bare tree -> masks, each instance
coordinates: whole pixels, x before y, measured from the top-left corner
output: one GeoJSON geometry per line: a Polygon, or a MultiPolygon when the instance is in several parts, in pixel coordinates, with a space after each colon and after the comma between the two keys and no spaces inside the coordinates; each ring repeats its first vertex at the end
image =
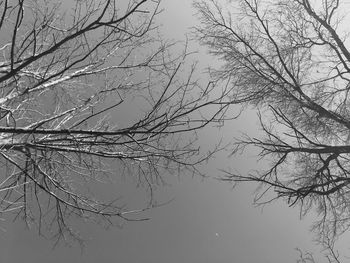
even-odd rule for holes
{"type": "Polygon", "coordinates": [[[41,234],[51,234],[58,239],[76,237],[69,220],[70,216],[102,220],[113,223],[112,218],[134,220],[132,213],[116,201],[99,199],[91,184],[109,176],[129,176],[148,189],[150,195],[148,204],[142,211],[155,205],[153,198],[153,185],[162,182],[164,173],[197,172],[197,165],[209,158],[212,152],[201,154],[196,143],[196,131],[210,123],[222,121],[227,105],[223,101],[226,91],[211,93],[214,87],[211,83],[202,87],[193,76],[195,67],[183,64],[188,52],[172,53],[173,44],[165,42],[158,36],[154,18],[159,12],[159,1],[142,0],[130,1],[129,5],[121,6],[118,1],[110,0],[95,1],[1,0],[0,5],[0,83],[1,87],[0,104],[0,157],[1,161],[0,206],[3,216],[13,213],[31,226],[36,226],[41,234]]]}
{"type": "Polygon", "coordinates": [[[348,8],[346,1],[330,0],[317,1],[303,0],[260,1],[252,0],[226,1],[224,10],[217,1],[199,1],[195,4],[201,20],[201,25],[197,30],[197,36],[201,43],[209,48],[211,53],[221,59],[223,67],[212,71],[213,77],[228,82],[233,89],[232,102],[245,106],[250,105],[256,107],[263,134],[263,138],[254,138],[247,136],[237,142],[236,152],[248,146],[261,148],[260,156],[271,163],[267,170],[245,175],[227,172],[224,180],[232,182],[258,182],[261,190],[256,197],[256,203],[265,203],[276,199],[285,199],[290,206],[300,205],[302,214],[314,209],[320,217],[314,227],[320,234],[320,241],[330,238],[331,242],[350,227],[350,147],[349,143],[350,131],[349,85],[350,81],[350,53],[348,46],[345,15],[348,8]]]}
{"type": "MultiPolygon", "coordinates": [[[[323,261],[321,262],[334,263],[341,263],[340,255],[339,255],[338,251],[335,250],[333,241],[329,240],[327,240],[332,242],[330,243],[325,242],[323,243],[324,249],[323,253],[324,259],[327,261],[323,261]]],[[[296,262],[299,263],[315,263],[319,262],[313,255],[312,253],[308,252],[304,252],[300,249],[295,249],[299,252],[299,256],[296,262]]]]}

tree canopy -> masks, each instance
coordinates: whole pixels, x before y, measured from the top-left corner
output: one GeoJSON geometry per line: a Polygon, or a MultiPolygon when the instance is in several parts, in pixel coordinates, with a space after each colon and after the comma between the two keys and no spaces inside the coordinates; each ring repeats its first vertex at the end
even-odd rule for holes
{"type": "Polygon", "coordinates": [[[302,214],[315,210],[318,214],[318,220],[315,225],[321,241],[327,244],[332,244],[336,237],[350,228],[350,195],[349,191],[350,179],[350,147],[349,143],[350,133],[349,83],[350,79],[350,55],[346,15],[348,8],[346,1],[331,0],[327,1],[296,0],[266,1],[250,0],[226,1],[224,6],[217,1],[199,1],[195,3],[201,23],[196,32],[199,41],[208,48],[212,54],[221,60],[222,66],[217,69],[212,69],[212,77],[226,83],[233,89],[232,102],[244,106],[250,105],[257,110],[261,129],[264,134],[261,138],[247,136],[236,142],[236,151],[244,150],[247,146],[260,148],[260,157],[271,163],[267,170],[245,175],[227,171],[224,180],[232,182],[258,182],[261,189],[254,200],[258,203],[265,203],[277,199],[284,199],[291,206],[300,205],[302,214]]]}
{"type": "Polygon", "coordinates": [[[115,217],[124,220],[140,220],[134,214],[156,206],[153,191],[154,185],[162,183],[165,175],[171,173],[198,172],[197,165],[209,158],[215,149],[208,153],[200,153],[195,132],[210,123],[221,122],[228,104],[224,102],[227,90],[213,93],[214,86],[210,83],[203,85],[194,78],[195,65],[190,65],[184,61],[189,54],[186,47],[182,50],[159,36],[154,19],[159,12],[160,1],[140,0],[122,4],[114,0],[89,1],[1,0],[0,5],[0,156],[1,169],[0,196],[0,211],[3,216],[13,215],[23,220],[31,227],[36,227],[40,234],[61,239],[79,238],[70,223],[71,216],[91,220],[103,221],[112,224],[115,217]],[[136,211],[117,201],[118,194],[109,200],[100,199],[94,184],[106,179],[127,176],[148,190],[149,198],[146,207],[136,211]]]}

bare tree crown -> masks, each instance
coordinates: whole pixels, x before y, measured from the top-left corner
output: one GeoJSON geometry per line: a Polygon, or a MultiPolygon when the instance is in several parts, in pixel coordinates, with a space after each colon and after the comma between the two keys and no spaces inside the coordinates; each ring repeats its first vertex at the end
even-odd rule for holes
{"type": "Polygon", "coordinates": [[[28,225],[37,227],[41,234],[57,235],[58,239],[76,236],[69,224],[69,215],[90,219],[97,218],[111,223],[113,216],[131,221],[130,212],[115,202],[99,200],[88,185],[102,178],[125,175],[135,178],[139,183],[147,187],[150,194],[147,210],[155,205],[152,192],[153,185],[162,181],[164,173],[189,171],[196,172],[196,164],[206,160],[211,154],[200,156],[194,132],[210,123],[221,121],[227,104],[223,103],[225,91],[211,95],[213,88],[211,83],[203,87],[193,78],[195,68],[185,64],[186,50],[180,53],[173,43],[168,43],[158,36],[154,19],[159,11],[159,1],[139,0],[124,6],[113,0],[93,1],[72,1],[68,2],[39,0],[2,0],[0,4],[0,155],[1,162],[0,203],[1,213],[13,213],[26,221],[28,225]],[[188,73],[182,78],[184,68],[188,73]]]}
{"type": "Polygon", "coordinates": [[[350,151],[349,138],[350,119],[349,102],[350,60],[349,43],[347,37],[348,32],[344,32],[346,22],[343,10],[349,10],[346,1],[331,0],[319,1],[300,0],[284,1],[260,1],[252,0],[226,1],[226,9],[223,9],[219,2],[213,1],[197,1],[196,5],[202,25],[197,29],[197,36],[200,42],[209,48],[211,53],[221,59],[223,66],[213,71],[213,78],[231,82],[233,93],[233,102],[243,105],[252,105],[258,109],[263,138],[252,138],[248,136],[236,143],[237,151],[249,146],[261,148],[260,156],[271,162],[269,169],[248,175],[244,175],[228,172],[225,180],[232,182],[252,181],[259,183],[261,191],[256,197],[256,203],[266,203],[278,198],[284,198],[291,206],[300,205],[303,214],[315,207],[320,219],[315,225],[322,241],[328,244],[349,228],[350,200],[349,190],[350,176],[349,155],[350,151]]]}

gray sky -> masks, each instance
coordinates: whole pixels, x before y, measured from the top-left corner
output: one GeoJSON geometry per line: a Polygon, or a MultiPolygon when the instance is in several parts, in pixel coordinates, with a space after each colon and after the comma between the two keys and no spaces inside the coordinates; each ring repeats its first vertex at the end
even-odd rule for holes
{"type": "MultiPolygon", "coordinates": [[[[318,253],[318,249],[312,244],[312,236],[309,232],[311,218],[300,221],[298,210],[290,208],[285,204],[280,202],[265,206],[263,210],[252,206],[254,186],[241,186],[233,190],[230,185],[213,180],[202,180],[198,178],[183,178],[179,180],[173,180],[173,185],[162,190],[163,197],[175,199],[169,204],[151,211],[146,215],[153,217],[151,221],[125,224],[120,228],[112,228],[105,230],[92,224],[83,227],[83,235],[89,239],[83,252],[79,248],[59,246],[53,250],[51,242],[37,235],[36,231],[28,231],[22,222],[0,222],[0,226],[5,229],[0,235],[0,262],[8,263],[33,262],[92,262],[165,263],[203,263],[207,262],[238,263],[291,263],[296,261],[297,253],[294,249],[298,247],[318,253]]],[[[162,7],[166,9],[158,19],[163,25],[163,29],[167,37],[183,40],[189,26],[196,24],[190,0],[163,0],[162,7]]],[[[206,139],[214,143],[220,133],[226,139],[232,138],[239,127],[242,131],[247,130],[254,133],[256,128],[256,121],[251,114],[245,114],[240,121],[229,124],[223,130],[211,129],[205,132],[206,139]]],[[[211,167],[224,168],[229,166],[242,172],[254,167],[254,158],[237,157],[229,160],[218,158],[211,163],[211,167]]],[[[214,63],[206,55],[206,61],[201,61],[202,65],[214,63]]],[[[207,169],[211,176],[215,176],[215,169],[207,169]]]]}

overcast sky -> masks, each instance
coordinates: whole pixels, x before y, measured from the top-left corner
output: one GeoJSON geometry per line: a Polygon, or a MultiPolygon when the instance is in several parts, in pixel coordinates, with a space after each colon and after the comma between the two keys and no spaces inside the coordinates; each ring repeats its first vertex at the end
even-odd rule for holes
{"type": "MultiPolygon", "coordinates": [[[[199,178],[183,178],[179,181],[173,180],[173,185],[162,190],[166,198],[175,198],[170,204],[150,211],[147,215],[151,217],[151,221],[125,224],[120,228],[112,228],[105,230],[100,227],[92,225],[83,229],[83,235],[89,237],[83,252],[77,247],[58,246],[53,251],[51,242],[37,235],[36,231],[27,231],[22,222],[4,222],[0,223],[5,229],[0,235],[0,262],[8,263],[57,262],[101,262],[156,263],[206,263],[232,263],[291,263],[296,261],[297,256],[296,247],[312,251],[319,252],[312,242],[312,236],[309,232],[311,218],[300,220],[298,210],[290,208],[285,204],[280,202],[265,206],[263,210],[252,205],[254,186],[242,186],[232,190],[230,185],[211,179],[203,180],[199,178]]],[[[157,20],[163,24],[162,30],[168,38],[183,39],[190,26],[196,24],[190,0],[163,0],[164,13],[157,20]]],[[[220,131],[213,129],[206,131],[206,140],[214,142],[220,133],[226,139],[231,139],[236,132],[247,130],[254,133],[256,128],[256,121],[250,113],[242,116],[241,120],[227,125],[220,131]]],[[[212,177],[216,176],[214,168],[230,167],[244,172],[255,166],[254,158],[233,157],[229,160],[220,158],[211,163],[211,169],[207,171],[212,177]]],[[[216,63],[206,58],[201,65],[216,63]]]]}

